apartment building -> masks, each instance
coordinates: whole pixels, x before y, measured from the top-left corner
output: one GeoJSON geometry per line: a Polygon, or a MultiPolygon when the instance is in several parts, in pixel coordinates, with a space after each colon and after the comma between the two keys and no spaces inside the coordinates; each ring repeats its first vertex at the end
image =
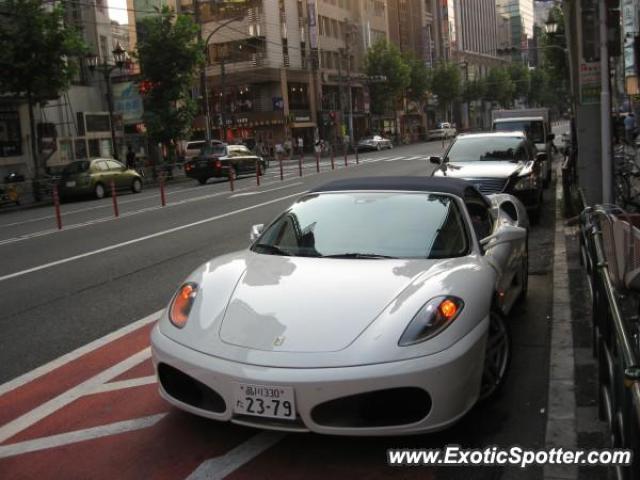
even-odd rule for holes
{"type": "MultiPolygon", "coordinates": [[[[113,152],[109,120],[105,95],[105,84],[101,74],[91,74],[84,59],[79,59],[80,68],[68,91],[58,98],[34,108],[37,143],[38,164],[41,170],[53,171],[75,159],[102,155],[111,156],[113,152]]],[[[23,99],[4,97],[0,100],[0,179],[10,172],[16,172],[30,179],[36,175],[34,158],[31,149],[28,108],[23,99]]],[[[84,41],[92,52],[98,55],[100,59],[109,61],[112,49],[111,26],[108,16],[106,0],[95,0],[84,2],[65,2],[65,23],[79,27],[84,41]]]]}

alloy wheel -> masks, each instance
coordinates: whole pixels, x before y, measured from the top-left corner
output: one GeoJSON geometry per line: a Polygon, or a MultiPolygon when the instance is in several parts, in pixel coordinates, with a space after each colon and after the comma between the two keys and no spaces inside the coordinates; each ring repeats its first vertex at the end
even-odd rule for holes
{"type": "Polygon", "coordinates": [[[480,401],[488,398],[497,392],[504,382],[511,356],[511,351],[510,338],[505,319],[503,315],[498,311],[492,310],[490,314],[490,322],[485,353],[485,359],[482,377],[480,396],[480,401]]]}

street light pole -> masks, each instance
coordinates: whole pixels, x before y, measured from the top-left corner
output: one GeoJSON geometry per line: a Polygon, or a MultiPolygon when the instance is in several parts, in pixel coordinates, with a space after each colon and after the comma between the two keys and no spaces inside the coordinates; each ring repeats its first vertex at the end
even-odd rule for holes
{"type": "MultiPolygon", "coordinates": [[[[200,76],[200,82],[202,97],[204,104],[204,108],[202,109],[205,114],[206,127],[205,132],[208,147],[211,143],[211,119],[208,92],[207,68],[208,64],[208,44],[213,35],[226,26],[233,22],[242,20],[245,16],[237,16],[239,17],[234,17],[220,24],[210,32],[204,41],[204,52],[206,60],[207,60],[201,69],[200,76]]],[[[221,68],[221,74],[224,79],[224,59],[222,59],[221,68]]],[[[224,111],[224,96],[221,101],[221,111],[224,111]]],[[[222,119],[224,123],[224,115],[222,112],[222,119]]],[[[202,29],[200,29],[200,34],[202,37],[202,29]]],[[[224,129],[224,124],[221,128],[224,129]]],[[[224,141],[226,137],[222,139],[224,141]]]]}
{"type": "Polygon", "coordinates": [[[113,97],[111,79],[112,72],[117,68],[121,70],[127,59],[127,53],[118,42],[112,52],[114,60],[114,64],[107,63],[107,58],[103,59],[103,64],[98,64],[99,60],[97,54],[88,54],[86,58],[89,68],[92,72],[98,70],[103,73],[107,89],[107,98],[112,147],[112,155],[118,161],[118,156],[115,129],[113,118],[113,97]]]}

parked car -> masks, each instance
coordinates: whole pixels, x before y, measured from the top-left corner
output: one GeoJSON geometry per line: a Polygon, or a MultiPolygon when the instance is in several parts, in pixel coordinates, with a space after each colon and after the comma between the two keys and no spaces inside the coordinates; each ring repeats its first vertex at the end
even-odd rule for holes
{"type": "MultiPolygon", "coordinates": [[[[183,152],[183,163],[193,159],[199,155],[201,151],[207,144],[207,140],[196,140],[194,141],[189,141],[185,142],[183,152]]],[[[211,140],[211,145],[223,145],[223,142],[216,140],[211,140]]]]}
{"type": "Polygon", "coordinates": [[[543,198],[543,172],[541,166],[545,154],[537,152],[532,142],[521,132],[489,132],[491,133],[460,134],[446,151],[443,158],[431,157],[430,161],[440,166],[432,175],[462,178],[474,184],[484,194],[509,193],[519,198],[528,210],[533,223],[537,222],[541,213],[543,198]]]}
{"type": "Polygon", "coordinates": [[[392,141],[390,139],[383,137],[379,135],[373,135],[362,138],[357,144],[356,147],[357,150],[373,150],[392,149],[393,147],[392,141]]]}
{"type": "Polygon", "coordinates": [[[555,135],[552,131],[549,121],[549,109],[545,108],[534,108],[530,109],[502,110],[496,110],[492,111],[492,131],[510,132],[519,131],[525,133],[534,144],[538,152],[546,154],[546,157],[541,157],[541,167],[543,172],[544,184],[544,188],[548,187],[551,181],[552,173],[552,163],[554,150],[553,143],[555,135]]]}
{"type": "Polygon", "coordinates": [[[208,147],[204,147],[196,158],[185,163],[184,167],[186,175],[199,181],[200,184],[205,184],[209,178],[218,177],[227,177],[233,172],[235,176],[245,173],[255,173],[258,163],[262,173],[267,167],[267,162],[261,157],[253,153],[245,145],[237,145],[215,144],[208,147]]]}
{"type": "Polygon", "coordinates": [[[111,191],[112,180],[117,190],[129,190],[135,193],[141,192],[143,184],[141,175],[134,170],[128,168],[118,161],[111,159],[98,158],[90,160],[80,160],[74,161],[65,166],[58,181],[58,190],[61,200],[74,196],[92,194],[99,200],[111,191]]]}
{"type": "Polygon", "coordinates": [[[422,177],[373,177],[341,180],[311,190],[266,227],[255,225],[251,230],[252,245],[247,249],[212,259],[194,271],[179,288],[151,334],[151,347],[161,395],[177,408],[205,417],[254,427],[342,435],[399,435],[439,430],[459,420],[479,399],[490,397],[503,385],[511,354],[507,316],[515,302],[527,294],[527,216],[519,201],[508,194],[486,198],[470,183],[457,179],[422,177]]]}
{"type": "Polygon", "coordinates": [[[442,139],[446,140],[450,138],[454,138],[457,134],[456,128],[447,122],[441,122],[436,125],[436,129],[428,130],[428,140],[442,139]]]}

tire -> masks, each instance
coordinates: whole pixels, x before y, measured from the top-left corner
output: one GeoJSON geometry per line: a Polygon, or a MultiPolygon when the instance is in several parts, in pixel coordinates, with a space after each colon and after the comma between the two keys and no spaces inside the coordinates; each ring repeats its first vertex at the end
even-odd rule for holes
{"type": "Polygon", "coordinates": [[[105,197],[106,193],[105,188],[101,183],[97,183],[94,187],[94,196],[98,199],[102,199],[105,197]]]}
{"type": "Polygon", "coordinates": [[[480,390],[479,401],[485,401],[497,395],[503,386],[508,372],[512,354],[511,337],[506,319],[503,314],[494,308],[490,313],[490,324],[487,338],[485,356],[480,390]]]}
{"type": "Polygon", "coordinates": [[[142,183],[140,179],[138,178],[134,178],[131,188],[133,193],[140,193],[142,190],[142,183]]]}
{"type": "Polygon", "coordinates": [[[549,166],[549,168],[545,178],[543,181],[543,188],[545,189],[549,188],[549,187],[551,183],[551,179],[552,175],[551,170],[551,166],[549,166]]]}
{"type": "Polygon", "coordinates": [[[381,146],[379,142],[376,147],[377,150],[380,151],[381,151],[382,147],[381,149],[381,146]]]}
{"type": "Polygon", "coordinates": [[[205,185],[207,182],[208,178],[202,177],[201,177],[197,179],[200,185],[205,185]]]}

